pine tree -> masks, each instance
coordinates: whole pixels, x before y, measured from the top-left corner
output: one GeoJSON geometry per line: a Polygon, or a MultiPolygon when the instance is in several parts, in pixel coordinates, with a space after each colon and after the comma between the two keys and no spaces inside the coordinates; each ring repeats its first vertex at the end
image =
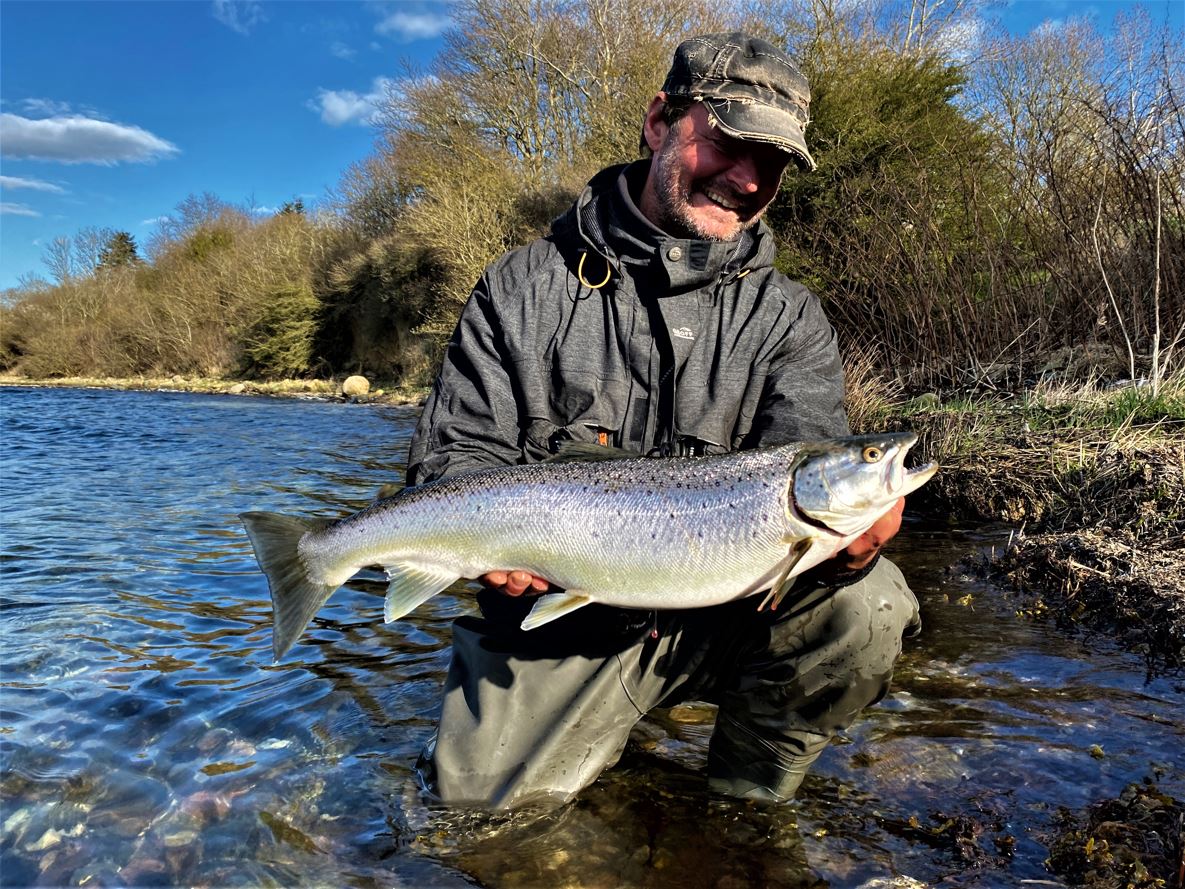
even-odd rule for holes
{"type": "Polygon", "coordinates": [[[137,265],[142,262],[133,236],[124,230],[114,233],[100,252],[97,270],[106,270],[137,265]]]}

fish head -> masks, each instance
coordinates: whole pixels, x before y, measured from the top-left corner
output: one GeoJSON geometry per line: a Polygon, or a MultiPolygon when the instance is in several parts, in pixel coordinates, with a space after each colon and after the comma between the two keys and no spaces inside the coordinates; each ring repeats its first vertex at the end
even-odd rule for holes
{"type": "Polygon", "coordinates": [[[848,437],[804,446],[795,465],[790,486],[792,507],[803,519],[843,536],[863,533],[901,497],[917,489],[932,477],[939,467],[934,463],[915,468],[906,468],[904,458],[918,437],[909,431],[848,437]]]}

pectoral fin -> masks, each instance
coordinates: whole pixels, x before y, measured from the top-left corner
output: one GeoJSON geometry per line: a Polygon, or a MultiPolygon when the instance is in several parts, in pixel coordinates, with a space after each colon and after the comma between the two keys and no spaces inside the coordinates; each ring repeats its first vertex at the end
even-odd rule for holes
{"type": "Polygon", "coordinates": [[[769,604],[771,611],[776,609],[793,584],[792,572],[795,567],[802,559],[810,549],[813,541],[811,537],[804,537],[791,540],[789,556],[783,569],[765,597],[758,607],[757,611],[762,611],[769,604]]]}
{"type": "Polygon", "coordinates": [[[540,596],[531,611],[522,622],[520,626],[524,630],[530,630],[538,627],[590,603],[592,599],[578,591],[569,590],[561,593],[553,593],[540,596]]]}
{"type": "Polygon", "coordinates": [[[390,580],[384,606],[384,621],[389,623],[402,617],[459,579],[459,575],[450,571],[413,565],[409,563],[398,563],[384,568],[390,580]]]}

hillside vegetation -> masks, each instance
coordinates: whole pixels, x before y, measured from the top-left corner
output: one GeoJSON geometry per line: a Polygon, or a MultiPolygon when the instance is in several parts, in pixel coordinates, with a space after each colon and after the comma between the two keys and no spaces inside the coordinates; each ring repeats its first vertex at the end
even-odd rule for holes
{"type": "MultiPolygon", "coordinates": [[[[1185,180],[1182,39],[1139,14],[1121,21],[1114,36],[1104,39],[1086,22],[1072,22],[1019,39],[983,34],[966,43],[975,6],[886,0],[879,4],[802,3],[754,4],[745,26],[789,46],[809,74],[814,93],[808,141],[820,167],[813,175],[788,177],[768,219],[783,244],[778,264],[821,294],[847,348],[910,387],[1007,386],[1047,369],[1058,350],[1090,348],[1119,376],[1158,380],[1178,366],[1185,319],[1185,180]]],[[[295,200],[266,218],[214,195],[196,194],[182,203],[141,250],[129,233],[88,230],[54,240],[44,256],[51,280],[33,278],[5,293],[0,318],[0,369],[26,377],[174,375],[259,379],[361,373],[410,385],[431,379],[441,344],[482,267],[502,252],[544,231],[595,169],[635,157],[642,111],[663,77],[675,42],[690,33],[738,25],[720,18],[718,4],[664,0],[545,0],[529,4],[466,0],[455,5],[456,28],[431,71],[407,71],[402,90],[385,101],[373,152],[342,173],[338,187],[314,208],[295,200]]]]}

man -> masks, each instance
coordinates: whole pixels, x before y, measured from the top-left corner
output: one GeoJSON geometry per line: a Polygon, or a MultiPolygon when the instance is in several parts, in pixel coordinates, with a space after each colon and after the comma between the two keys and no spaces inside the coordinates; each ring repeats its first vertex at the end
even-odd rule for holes
{"type": "MultiPolygon", "coordinates": [[[[409,485],[490,466],[544,460],[568,441],[595,442],[653,456],[701,455],[847,434],[842,367],[831,327],[812,293],[773,270],[773,236],[760,220],[791,160],[801,171],[815,168],[803,137],[810,95],[805,77],[784,53],[763,40],[734,33],[695,37],[678,46],[666,83],[648,107],[641,136],[645,159],[600,172],[548,236],[502,257],[486,270],[465,307],[409,450],[409,485]]],[[[547,581],[511,567],[483,577],[482,616],[457,619],[439,728],[419,764],[428,789],[445,803],[507,808],[543,800],[567,801],[619,757],[632,727],[649,709],[695,698],[720,705],[707,761],[710,789],[735,796],[781,801],[791,798],[812,762],[859,711],[885,694],[904,634],[918,626],[916,601],[896,568],[876,552],[899,528],[902,503],[847,550],[802,577],[777,612],[756,612],[756,599],[685,611],[640,612],[593,605],[530,632],[517,629],[535,594],[548,589],[547,581]]]]}

